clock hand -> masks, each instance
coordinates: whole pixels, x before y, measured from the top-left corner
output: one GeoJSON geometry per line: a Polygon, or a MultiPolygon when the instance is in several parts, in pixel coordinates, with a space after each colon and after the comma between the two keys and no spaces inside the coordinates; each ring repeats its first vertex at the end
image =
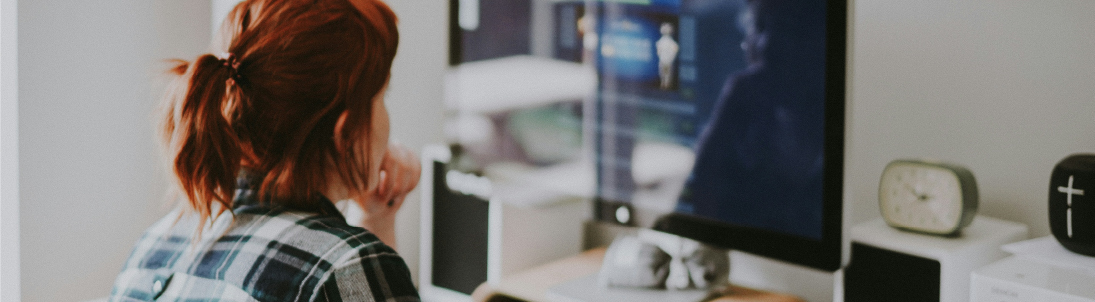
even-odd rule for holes
{"type": "Polygon", "coordinates": [[[904,186],[907,190],[915,195],[918,201],[925,201],[931,198],[930,197],[930,196],[921,193],[919,192],[921,191],[907,183],[905,183],[904,186]]]}
{"type": "Polygon", "coordinates": [[[908,191],[919,197],[920,194],[919,191],[914,188],[914,187],[907,183],[905,183],[904,186],[908,191]]]}

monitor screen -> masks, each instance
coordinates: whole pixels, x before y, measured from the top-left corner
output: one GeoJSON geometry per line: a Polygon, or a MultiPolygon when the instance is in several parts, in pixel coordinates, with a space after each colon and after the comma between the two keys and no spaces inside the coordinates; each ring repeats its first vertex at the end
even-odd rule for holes
{"type": "Polygon", "coordinates": [[[599,77],[596,117],[597,217],[605,220],[656,228],[717,245],[820,268],[837,269],[840,259],[843,149],[845,25],[846,5],[844,1],[747,0],[743,1],[697,0],[655,0],[647,1],[604,1],[586,4],[583,19],[595,19],[595,30],[583,34],[596,36],[596,49],[590,49],[599,77]]]}
{"type": "Polygon", "coordinates": [[[446,137],[463,148],[462,166],[488,177],[495,184],[492,196],[504,201],[534,205],[574,196],[594,199],[595,219],[658,229],[716,245],[832,271],[840,266],[841,250],[847,0],[451,0],[450,64],[445,83],[446,137]]]}

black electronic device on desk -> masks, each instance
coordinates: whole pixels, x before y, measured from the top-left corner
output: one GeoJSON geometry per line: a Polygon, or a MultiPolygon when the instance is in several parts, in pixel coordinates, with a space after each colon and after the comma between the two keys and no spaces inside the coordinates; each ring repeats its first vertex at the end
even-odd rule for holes
{"type": "Polygon", "coordinates": [[[600,29],[599,84],[595,130],[598,178],[596,218],[652,228],[711,244],[826,271],[837,271],[842,265],[843,196],[845,117],[845,82],[848,6],[846,1],[720,1],[684,0],[676,1],[653,1],[649,4],[599,3],[595,10],[600,29]],[[671,86],[657,85],[658,71],[653,56],[645,66],[643,59],[618,53],[627,41],[648,41],[657,45],[659,24],[674,27],[679,49],[671,86]],[[683,172],[675,162],[687,163],[683,172]]]}
{"type": "Polygon", "coordinates": [[[490,216],[489,191],[476,184],[473,174],[455,173],[449,175],[447,167],[454,156],[447,147],[434,145],[423,149],[422,156],[423,171],[420,192],[422,197],[421,226],[421,242],[420,275],[423,284],[420,288],[420,293],[423,298],[434,301],[457,301],[466,300],[478,286],[490,278],[489,253],[489,229],[490,216]],[[450,180],[461,180],[451,185],[450,180]]]}
{"type": "Polygon", "coordinates": [[[847,0],[765,1],[663,0],[646,3],[600,2],[585,6],[583,18],[594,20],[598,42],[594,58],[598,70],[598,90],[592,115],[597,171],[595,219],[658,230],[706,243],[826,272],[839,270],[847,257],[843,234],[843,193],[846,96],[847,0]],[[671,69],[662,68],[664,54],[676,50],[671,69]],[[643,53],[636,45],[649,45],[650,53],[643,53]],[[668,39],[678,47],[662,47],[668,39]]]}
{"type": "Polygon", "coordinates": [[[458,146],[427,145],[422,152],[422,185],[419,189],[421,194],[419,275],[422,281],[419,293],[425,301],[467,301],[477,288],[484,284],[498,284],[518,273],[549,262],[576,254],[581,251],[581,229],[584,218],[589,216],[589,204],[574,200],[562,200],[549,204],[537,204],[519,203],[518,196],[507,189],[512,183],[492,181],[488,176],[466,169],[458,146]]]}
{"type": "MultiPolygon", "coordinates": [[[[454,85],[447,87],[446,104],[455,109],[454,127],[457,139],[471,151],[488,170],[549,167],[573,161],[595,165],[594,219],[653,229],[693,239],[721,248],[728,248],[827,272],[837,271],[845,261],[843,204],[848,16],[848,0],[806,0],[496,1],[454,11],[452,64],[460,71],[458,85],[489,79],[484,86],[454,85]],[[471,93],[500,91],[514,87],[520,90],[488,103],[471,93]],[[473,71],[505,67],[515,75],[496,80],[497,71],[471,78],[473,71]],[[558,69],[565,72],[514,83],[526,74],[558,69]],[[558,85],[593,74],[592,85],[558,85]],[[511,17],[491,21],[492,12],[513,10],[511,17]],[[574,101],[581,104],[581,114],[574,114],[574,101]],[[581,129],[581,139],[573,139],[577,129],[581,129]]],[[[568,179],[584,179],[583,173],[568,173],[568,179]]]]}
{"type": "Polygon", "coordinates": [[[1019,223],[978,215],[968,227],[964,228],[960,236],[939,236],[896,228],[881,218],[856,225],[851,230],[851,261],[844,271],[844,301],[851,302],[886,301],[928,301],[951,302],[970,301],[970,273],[982,266],[1007,257],[1007,253],[1000,249],[1002,245],[1026,239],[1028,235],[1028,226],[1019,223]]]}
{"type": "Polygon", "coordinates": [[[1090,256],[1095,256],[1095,154],[1075,154],[1067,157],[1054,167],[1050,182],[1048,203],[1050,227],[1053,235],[1065,248],[1073,252],[1090,256]]]}

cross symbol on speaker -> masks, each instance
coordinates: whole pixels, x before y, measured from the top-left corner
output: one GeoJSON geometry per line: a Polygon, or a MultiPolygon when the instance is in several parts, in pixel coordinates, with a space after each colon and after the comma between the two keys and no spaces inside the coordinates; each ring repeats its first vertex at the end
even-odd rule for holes
{"type": "Polygon", "coordinates": [[[1072,195],[1084,196],[1084,190],[1078,189],[1073,188],[1074,176],[1070,175],[1067,188],[1063,186],[1058,186],[1058,192],[1064,193],[1066,194],[1067,206],[1066,217],[1067,231],[1069,238],[1073,238],[1072,213],[1072,195]]]}

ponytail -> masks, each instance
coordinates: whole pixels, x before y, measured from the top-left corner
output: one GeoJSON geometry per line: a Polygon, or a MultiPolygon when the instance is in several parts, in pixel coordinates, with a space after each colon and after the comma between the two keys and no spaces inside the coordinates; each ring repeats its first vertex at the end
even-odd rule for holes
{"type": "Polygon", "coordinates": [[[230,52],[240,57],[203,55],[192,62],[175,60],[169,72],[178,76],[165,98],[162,131],[167,163],[176,182],[177,195],[204,223],[232,209],[240,170],[246,170],[262,183],[252,183],[258,202],[297,209],[316,210],[333,184],[342,184],[355,193],[367,191],[376,181],[368,178],[378,163],[371,161],[371,152],[387,146],[371,146],[373,117],[372,106],[388,79],[398,43],[395,14],[381,1],[309,0],[245,0],[235,6],[224,22],[212,50],[230,52]]]}
{"type": "Polygon", "coordinates": [[[236,180],[243,155],[240,139],[232,128],[231,113],[236,111],[230,100],[229,89],[233,89],[236,72],[233,59],[222,60],[210,54],[206,54],[197,58],[191,66],[184,61],[176,61],[177,66],[170,70],[175,73],[183,73],[178,80],[179,90],[169,106],[164,126],[165,136],[172,168],[178,182],[178,188],[186,197],[192,209],[198,213],[202,222],[231,209],[236,187],[236,180]]]}

